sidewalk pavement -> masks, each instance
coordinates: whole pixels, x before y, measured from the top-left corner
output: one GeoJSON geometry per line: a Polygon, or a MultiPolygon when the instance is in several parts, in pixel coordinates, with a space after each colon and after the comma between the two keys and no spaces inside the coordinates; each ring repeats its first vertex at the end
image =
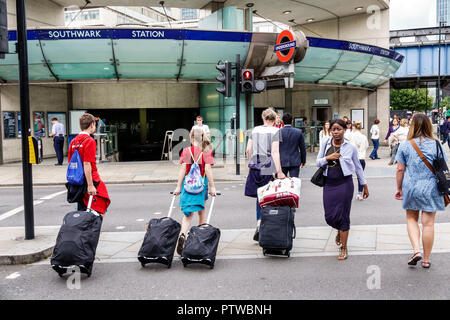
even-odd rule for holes
{"type": "MultiPolygon", "coordinates": [[[[178,162],[162,161],[149,161],[147,162],[113,162],[99,163],[98,168],[101,178],[106,184],[133,183],[153,183],[176,182],[179,168],[178,162]]],[[[33,185],[37,186],[44,185],[64,185],[66,181],[67,157],[63,166],[55,166],[56,159],[45,159],[40,165],[33,165],[33,185]]],[[[240,175],[236,175],[236,166],[233,158],[224,163],[223,159],[215,159],[216,164],[213,167],[213,173],[215,181],[245,181],[248,171],[247,163],[241,163],[240,170],[240,175]]],[[[389,148],[380,146],[379,153],[381,160],[370,160],[367,156],[366,177],[391,176],[395,176],[395,170],[396,166],[388,166],[389,158],[389,148]]],[[[23,181],[22,174],[22,163],[12,163],[8,164],[0,165],[0,186],[22,186],[23,181]]],[[[318,153],[307,153],[307,164],[306,168],[301,170],[301,178],[310,178],[317,169],[315,162],[318,153]]],[[[370,154],[372,148],[369,148],[368,155],[370,154]]]]}
{"type": "MultiPolygon", "coordinates": [[[[353,226],[349,234],[348,247],[350,257],[354,255],[402,254],[410,256],[412,251],[405,224],[397,224],[395,225],[359,225],[353,226]]],[[[1,228],[0,237],[0,264],[13,264],[32,263],[46,258],[51,255],[59,228],[59,226],[51,226],[47,227],[36,227],[36,239],[24,241],[22,236],[24,232],[22,227],[1,228]]],[[[137,255],[145,235],[145,231],[140,232],[102,232],[96,254],[96,262],[138,262],[137,255]]],[[[338,247],[335,243],[336,231],[328,226],[321,227],[297,227],[297,235],[291,251],[291,257],[319,256],[338,256],[338,247]]],[[[222,230],[216,259],[246,259],[263,258],[262,250],[258,243],[252,240],[254,229],[237,229],[233,230],[222,230]]],[[[440,223],[435,225],[435,240],[433,249],[434,253],[450,252],[450,223],[440,223]]],[[[49,261],[41,261],[40,264],[47,264],[49,261]]],[[[175,259],[179,259],[179,255],[175,253],[175,259]]]]}

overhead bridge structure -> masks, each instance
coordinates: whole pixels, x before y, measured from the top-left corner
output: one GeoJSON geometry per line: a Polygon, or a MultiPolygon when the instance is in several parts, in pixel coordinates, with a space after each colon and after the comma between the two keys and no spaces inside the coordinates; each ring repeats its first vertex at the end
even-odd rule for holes
{"type": "MultiPolygon", "coordinates": [[[[217,75],[216,64],[220,61],[235,61],[236,54],[240,54],[243,65],[255,65],[255,61],[263,61],[260,50],[251,50],[253,45],[263,42],[268,48],[263,55],[274,54],[273,47],[278,34],[190,29],[106,28],[72,29],[61,28],[59,29],[35,29],[27,31],[28,43],[29,75],[32,82],[52,81],[56,82],[92,79],[113,79],[117,80],[134,79],[155,79],[185,81],[212,81],[217,75]]],[[[302,61],[295,64],[295,82],[351,86],[372,89],[389,80],[401,67],[404,57],[401,51],[395,51],[359,43],[330,39],[307,37],[307,50],[302,61]]],[[[0,77],[3,84],[18,81],[18,60],[16,52],[17,31],[9,31],[9,51],[4,60],[0,60],[0,77]]]]}
{"type": "Polygon", "coordinates": [[[440,68],[441,87],[447,87],[450,83],[450,27],[444,27],[439,31],[439,27],[430,28],[390,31],[390,43],[391,49],[405,57],[404,63],[398,69],[394,74],[391,80],[391,87],[398,88],[437,87],[438,77],[440,68]],[[439,45],[439,33],[441,33],[441,42],[439,45]],[[440,51],[440,60],[439,57],[439,49],[440,51]]]}

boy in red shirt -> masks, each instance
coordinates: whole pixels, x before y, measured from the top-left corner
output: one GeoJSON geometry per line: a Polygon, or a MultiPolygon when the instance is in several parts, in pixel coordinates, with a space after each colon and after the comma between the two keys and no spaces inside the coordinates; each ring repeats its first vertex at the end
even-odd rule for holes
{"type": "Polygon", "coordinates": [[[78,148],[78,151],[83,163],[85,177],[87,184],[87,192],[84,196],[83,201],[79,203],[79,210],[86,210],[90,195],[94,195],[91,209],[99,213],[103,216],[105,213],[110,203],[109,196],[105,185],[101,180],[97,170],[96,161],[96,141],[90,136],[96,132],[96,126],[95,117],[87,112],[80,117],[80,127],[82,132],[75,137],[71,142],[68,152],[68,158],[69,162],[76,148],[78,148]]]}

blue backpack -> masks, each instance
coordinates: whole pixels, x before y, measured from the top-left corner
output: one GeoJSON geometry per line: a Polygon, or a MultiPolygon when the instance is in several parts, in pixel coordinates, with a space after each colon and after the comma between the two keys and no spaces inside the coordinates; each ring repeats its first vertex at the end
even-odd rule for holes
{"type": "Polygon", "coordinates": [[[203,152],[200,155],[196,162],[194,158],[194,157],[190,148],[189,149],[193,161],[193,165],[192,163],[189,173],[186,176],[184,180],[184,187],[185,191],[191,194],[196,194],[201,193],[204,189],[204,177],[202,177],[200,167],[198,163],[198,162],[202,156],[203,152]]]}
{"type": "Polygon", "coordinates": [[[80,154],[79,155],[78,149],[87,138],[85,138],[81,143],[77,145],[75,150],[68,165],[67,173],[66,177],[67,177],[68,184],[69,183],[73,185],[83,185],[84,181],[84,169],[80,154]]]}

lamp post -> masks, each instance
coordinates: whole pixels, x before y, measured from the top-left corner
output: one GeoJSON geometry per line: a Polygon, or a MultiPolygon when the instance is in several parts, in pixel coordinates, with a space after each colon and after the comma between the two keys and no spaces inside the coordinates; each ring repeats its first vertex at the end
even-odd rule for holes
{"type": "Polygon", "coordinates": [[[21,119],[22,141],[22,157],[24,204],[25,230],[25,239],[28,240],[34,239],[34,219],[33,196],[32,173],[32,168],[29,159],[29,145],[28,138],[31,134],[30,125],[30,110],[29,87],[28,61],[27,48],[26,14],[25,11],[25,0],[16,0],[17,24],[17,46],[19,65],[19,83],[20,101],[21,119]]]}

